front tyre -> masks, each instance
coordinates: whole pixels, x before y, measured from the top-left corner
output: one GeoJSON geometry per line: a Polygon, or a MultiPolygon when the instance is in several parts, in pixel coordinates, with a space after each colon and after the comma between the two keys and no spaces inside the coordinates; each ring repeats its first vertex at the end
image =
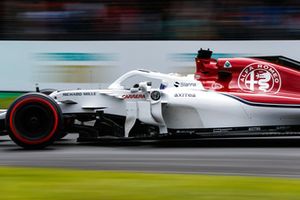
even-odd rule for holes
{"type": "Polygon", "coordinates": [[[60,108],[54,100],[50,97],[44,94],[38,93],[29,93],[24,95],[23,95],[15,100],[10,107],[7,112],[6,119],[6,123],[7,129],[9,133],[10,138],[17,144],[22,147],[28,149],[40,149],[45,147],[51,144],[60,137],[60,133],[62,125],[62,113],[60,108]]]}

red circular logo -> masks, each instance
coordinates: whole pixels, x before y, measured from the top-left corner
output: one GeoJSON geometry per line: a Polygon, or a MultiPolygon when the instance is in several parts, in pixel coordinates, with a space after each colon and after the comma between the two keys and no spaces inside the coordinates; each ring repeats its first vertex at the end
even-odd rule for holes
{"type": "Polygon", "coordinates": [[[279,92],[281,87],[281,78],[279,73],[273,66],[265,64],[253,63],[243,69],[238,78],[238,84],[239,88],[245,92],[260,93],[273,93],[275,94],[279,92]]]}

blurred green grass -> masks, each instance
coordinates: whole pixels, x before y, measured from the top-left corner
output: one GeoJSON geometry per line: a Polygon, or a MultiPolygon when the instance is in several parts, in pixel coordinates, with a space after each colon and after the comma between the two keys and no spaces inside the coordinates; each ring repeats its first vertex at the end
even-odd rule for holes
{"type": "Polygon", "coordinates": [[[19,96],[25,93],[21,92],[0,92],[0,109],[7,109],[9,106],[13,101],[14,100],[19,96]]]}
{"type": "Polygon", "coordinates": [[[293,200],[300,199],[300,179],[284,178],[275,178],[253,177],[231,176],[196,175],[176,174],[157,174],[153,173],[121,172],[82,170],[54,169],[28,168],[16,168],[0,167],[0,198],[5,200],[10,199],[19,200],[34,199],[45,199],[58,200],[65,199],[78,200],[95,199],[99,200],[116,199],[137,200],[146,199],[165,200],[172,199],[177,200],[182,199],[194,200],[192,199],[213,200],[247,200],[251,199],[278,200],[293,200]]]}

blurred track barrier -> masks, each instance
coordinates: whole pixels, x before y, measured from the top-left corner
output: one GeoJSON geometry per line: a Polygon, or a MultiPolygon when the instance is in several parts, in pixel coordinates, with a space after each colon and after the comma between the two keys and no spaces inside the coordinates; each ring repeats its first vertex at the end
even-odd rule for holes
{"type": "Polygon", "coordinates": [[[121,75],[130,70],[140,68],[164,72],[193,73],[195,69],[194,58],[199,48],[211,48],[214,52],[213,57],[234,57],[272,55],[283,55],[292,58],[296,60],[300,60],[300,41],[268,41],[0,41],[0,48],[1,57],[0,62],[1,69],[0,90],[19,91],[33,91],[37,82],[41,88],[68,89],[85,88],[95,88],[104,87],[121,75]]]}
{"type": "MultiPolygon", "coordinates": [[[[7,91],[1,92],[0,90],[0,109],[4,109],[8,108],[9,106],[13,101],[14,100],[19,96],[25,93],[23,92],[19,92],[7,91]]],[[[1,110],[0,111],[1,113],[1,110]]]]}

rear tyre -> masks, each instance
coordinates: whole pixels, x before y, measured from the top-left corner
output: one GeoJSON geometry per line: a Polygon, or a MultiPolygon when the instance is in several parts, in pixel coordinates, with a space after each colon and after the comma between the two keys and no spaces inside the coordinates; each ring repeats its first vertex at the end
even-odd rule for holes
{"type": "Polygon", "coordinates": [[[60,134],[62,126],[62,113],[60,108],[54,100],[50,97],[44,94],[38,93],[28,93],[16,99],[12,104],[8,110],[6,117],[6,124],[9,135],[14,142],[20,146],[27,149],[40,149],[45,147],[51,144],[60,137],[60,134]]]}

